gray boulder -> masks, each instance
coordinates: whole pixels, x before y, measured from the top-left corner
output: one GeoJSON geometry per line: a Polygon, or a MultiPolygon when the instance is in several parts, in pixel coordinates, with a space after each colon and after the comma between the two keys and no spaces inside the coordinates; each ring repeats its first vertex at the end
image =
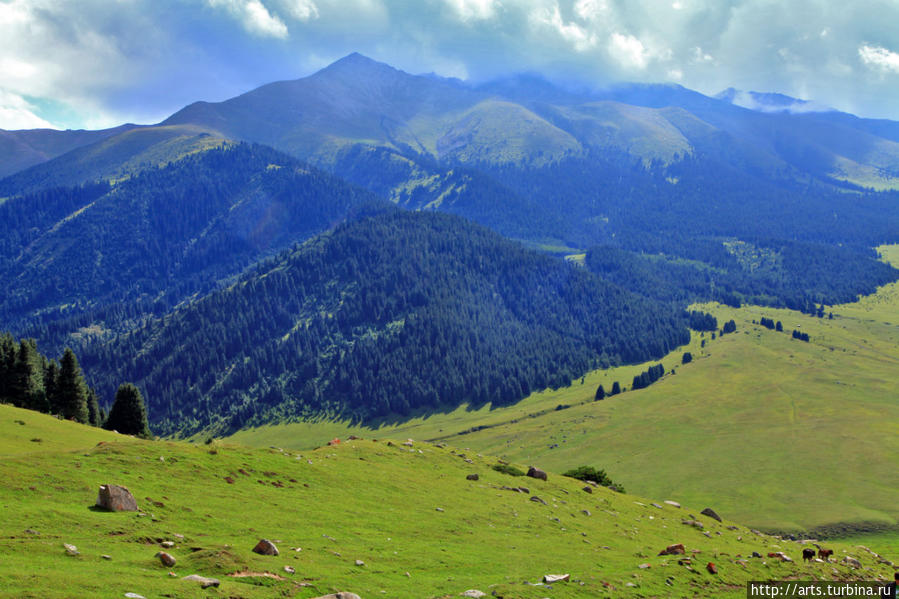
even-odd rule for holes
{"type": "Polygon", "coordinates": [[[96,504],[99,507],[111,511],[138,511],[138,507],[135,499],[127,488],[117,485],[107,485],[100,486],[96,504]]]}
{"type": "Polygon", "coordinates": [[[184,577],[181,579],[183,580],[196,582],[200,584],[201,588],[205,589],[211,587],[217,587],[220,585],[220,581],[218,579],[205,577],[196,574],[192,574],[184,577]]]}
{"type": "Polygon", "coordinates": [[[276,546],[270,541],[266,539],[261,539],[252,550],[254,552],[261,555],[274,556],[278,556],[279,552],[276,546]]]}
{"type": "Polygon", "coordinates": [[[721,518],[715,511],[710,508],[705,508],[700,514],[710,517],[719,522],[723,522],[721,518]]]}
{"type": "Polygon", "coordinates": [[[547,480],[547,476],[546,472],[538,468],[531,466],[527,472],[527,476],[532,478],[539,479],[545,481],[547,480]]]}

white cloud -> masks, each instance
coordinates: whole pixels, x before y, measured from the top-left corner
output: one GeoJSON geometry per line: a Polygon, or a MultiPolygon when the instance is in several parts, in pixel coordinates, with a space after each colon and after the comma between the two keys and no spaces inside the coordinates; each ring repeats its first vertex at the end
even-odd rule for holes
{"type": "Polygon", "coordinates": [[[215,8],[223,7],[235,18],[239,20],[247,31],[253,34],[265,37],[273,37],[283,39],[288,37],[288,28],[279,17],[272,14],[260,0],[207,0],[209,5],[215,8]]]}
{"type": "Polygon", "coordinates": [[[697,46],[692,49],[692,59],[694,63],[709,63],[714,62],[714,57],[709,54],[704,52],[702,48],[697,46]]]}
{"type": "Polygon", "coordinates": [[[286,11],[295,19],[304,22],[316,19],[320,16],[318,8],[313,0],[281,0],[281,4],[286,11]]]}
{"type": "Polygon", "coordinates": [[[884,47],[872,46],[865,44],[858,48],[858,53],[863,63],[871,67],[877,68],[883,71],[891,71],[899,73],[899,53],[893,52],[884,47]]]}
{"type": "Polygon", "coordinates": [[[557,2],[551,10],[547,9],[533,13],[531,16],[531,20],[550,27],[579,52],[583,52],[596,46],[597,42],[597,36],[585,28],[572,21],[566,23],[563,19],[557,2]]]}
{"type": "Polygon", "coordinates": [[[574,6],[574,13],[581,19],[587,21],[594,21],[599,19],[608,12],[609,6],[606,0],[578,0],[574,6]]]}
{"type": "Polygon", "coordinates": [[[673,69],[669,69],[666,74],[669,80],[677,81],[681,81],[683,78],[683,70],[675,68],[673,69]]]}
{"type": "Polygon", "coordinates": [[[446,3],[461,20],[466,22],[476,20],[484,20],[493,18],[497,14],[497,10],[502,7],[499,0],[445,0],[446,3]]]}
{"type": "Polygon", "coordinates": [[[19,95],[0,89],[0,129],[13,130],[21,129],[48,128],[56,129],[57,127],[34,113],[35,108],[19,95]]]}
{"type": "Polygon", "coordinates": [[[617,62],[626,68],[646,69],[649,59],[649,55],[643,43],[637,38],[631,35],[626,35],[615,32],[610,38],[608,47],[608,51],[617,62]]]}

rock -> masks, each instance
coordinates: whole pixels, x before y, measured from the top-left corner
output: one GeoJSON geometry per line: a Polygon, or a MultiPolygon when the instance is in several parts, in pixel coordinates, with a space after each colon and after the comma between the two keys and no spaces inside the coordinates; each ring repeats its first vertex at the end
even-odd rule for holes
{"type": "Polygon", "coordinates": [[[412,440],[411,439],[404,442],[402,444],[403,446],[410,447],[410,448],[414,446],[414,444],[412,440]]]}
{"type": "Polygon", "coordinates": [[[217,587],[220,585],[220,581],[218,579],[205,577],[195,574],[186,576],[181,579],[183,580],[192,581],[200,584],[201,588],[205,589],[211,587],[217,587]]]}
{"type": "Polygon", "coordinates": [[[532,478],[539,479],[545,481],[547,480],[547,476],[546,472],[538,468],[531,466],[527,472],[527,476],[532,478]]]}
{"type": "Polygon", "coordinates": [[[588,493],[592,494],[593,491],[591,486],[588,485],[588,486],[583,487],[582,490],[588,493]]]}
{"type": "Polygon", "coordinates": [[[682,555],[686,553],[685,546],[681,543],[670,545],[663,550],[658,554],[659,556],[666,555],[682,555]]]}
{"type": "Polygon", "coordinates": [[[487,596],[486,593],[476,589],[471,589],[473,590],[468,590],[460,594],[463,597],[473,598],[478,599],[487,596]]]}
{"type": "Polygon", "coordinates": [[[715,511],[710,508],[705,508],[700,514],[710,517],[719,522],[723,522],[721,518],[715,511]]]}
{"type": "Polygon", "coordinates": [[[472,474],[466,475],[466,479],[470,481],[478,481],[480,476],[476,473],[472,474]]]}
{"type": "Polygon", "coordinates": [[[695,528],[700,529],[704,528],[704,526],[702,522],[695,520],[684,520],[683,519],[682,524],[694,527],[695,528]]]}
{"type": "Polygon", "coordinates": [[[128,599],[145,599],[143,596],[136,593],[129,592],[124,594],[124,597],[128,599]]]}
{"type": "Polygon", "coordinates": [[[439,512],[443,512],[446,511],[442,508],[438,507],[434,509],[436,510],[435,511],[439,512]]]}
{"type": "Polygon", "coordinates": [[[155,557],[158,557],[163,565],[167,567],[173,567],[176,563],[176,559],[168,553],[160,551],[155,554],[155,557]]]}
{"type": "Polygon", "coordinates": [[[761,554],[756,551],[753,551],[751,555],[752,558],[761,558],[762,556],[761,554]]]}
{"type": "Polygon", "coordinates": [[[355,565],[360,567],[365,565],[364,561],[359,559],[355,560],[355,565]]]}
{"type": "Polygon", "coordinates": [[[851,557],[847,556],[843,558],[842,563],[843,563],[855,569],[861,568],[861,564],[858,559],[851,557]]]}
{"type": "Polygon", "coordinates": [[[355,435],[349,435],[347,439],[351,441],[356,440],[362,440],[362,438],[355,435]]]}
{"type": "Polygon", "coordinates": [[[522,493],[529,494],[530,492],[528,488],[519,486],[517,489],[518,491],[522,493]]]}
{"type": "Polygon", "coordinates": [[[543,578],[544,583],[567,582],[571,579],[569,574],[562,574],[558,575],[550,574],[546,574],[543,578]]]}
{"type": "Polygon", "coordinates": [[[116,485],[101,485],[99,489],[96,505],[101,508],[111,511],[138,511],[138,507],[135,499],[128,489],[124,487],[116,485]]]}
{"type": "Polygon", "coordinates": [[[638,568],[643,569],[647,569],[651,568],[651,564],[647,563],[643,563],[638,566],[638,568]]]}
{"type": "Polygon", "coordinates": [[[278,556],[279,552],[276,546],[270,541],[266,539],[261,539],[252,550],[254,552],[261,555],[278,556]]]}
{"type": "Polygon", "coordinates": [[[544,505],[547,505],[546,501],[545,501],[537,496],[531,496],[529,501],[540,503],[544,505]]]}
{"type": "Polygon", "coordinates": [[[76,546],[66,543],[63,544],[67,554],[71,556],[76,556],[80,555],[79,551],[78,551],[76,546]]]}
{"type": "Polygon", "coordinates": [[[37,531],[33,529],[25,529],[24,533],[34,535],[38,535],[41,534],[37,531]]]}
{"type": "Polygon", "coordinates": [[[581,509],[581,513],[586,516],[590,516],[592,515],[590,511],[586,509],[582,510],[581,509]]]}
{"type": "Polygon", "coordinates": [[[284,566],[284,571],[289,574],[295,574],[295,572],[296,572],[294,568],[290,566],[284,566]]]}
{"type": "Polygon", "coordinates": [[[111,555],[103,554],[105,555],[101,555],[101,558],[105,560],[112,560],[112,556],[111,555]]]}
{"type": "Polygon", "coordinates": [[[331,594],[314,598],[315,599],[362,599],[359,595],[349,592],[340,592],[331,594]]]}
{"type": "Polygon", "coordinates": [[[654,502],[650,504],[650,505],[658,509],[662,509],[662,505],[654,502]]]}
{"type": "Polygon", "coordinates": [[[665,500],[664,503],[673,507],[677,508],[681,508],[681,506],[678,502],[670,500],[665,500]]]}
{"type": "Polygon", "coordinates": [[[714,563],[710,562],[706,564],[706,567],[707,571],[712,574],[717,574],[718,572],[717,568],[714,563]]]}
{"type": "Polygon", "coordinates": [[[235,482],[235,481],[232,477],[228,476],[227,476],[223,479],[229,484],[234,484],[235,482]]]}
{"type": "Polygon", "coordinates": [[[163,541],[160,545],[165,548],[171,548],[175,546],[175,543],[172,541],[163,541]]]}

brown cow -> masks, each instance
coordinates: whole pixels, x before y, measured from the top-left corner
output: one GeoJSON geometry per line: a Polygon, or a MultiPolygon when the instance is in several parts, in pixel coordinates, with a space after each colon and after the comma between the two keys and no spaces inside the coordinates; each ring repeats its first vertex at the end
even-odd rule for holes
{"type": "Polygon", "coordinates": [[[812,548],[804,548],[802,552],[802,557],[804,561],[811,561],[815,556],[815,550],[812,548]]]}
{"type": "Polygon", "coordinates": [[[824,548],[818,550],[818,557],[822,559],[827,562],[829,562],[829,558],[833,555],[833,549],[822,549],[824,548]]]}

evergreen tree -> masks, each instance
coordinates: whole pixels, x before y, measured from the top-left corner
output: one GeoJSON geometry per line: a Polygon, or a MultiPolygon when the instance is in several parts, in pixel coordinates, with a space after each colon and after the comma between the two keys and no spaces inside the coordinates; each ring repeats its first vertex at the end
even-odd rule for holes
{"type": "Polygon", "coordinates": [[[37,350],[35,340],[24,340],[20,342],[13,371],[11,399],[14,405],[23,408],[45,412],[49,411],[44,387],[41,357],[37,350]]]}
{"type": "Polygon", "coordinates": [[[84,381],[82,373],[75,354],[70,348],[66,348],[60,363],[60,371],[57,385],[58,399],[63,418],[86,424],[89,423],[88,396],[87,386],[84,381]]]}
{"type": "Polygon", "coordinates": [[[103,427],[109,430],[114,430],[123,434],[134,435],[145,438],[153,438],[149,428],[147,414],[143,398],[138,388],[130,383],[123,383],[117,390],[114,401],[103,427]]]}
{"type": "Polygon", "coordinates": [[[44,386],[49,408],[49,413],[54,414],[60,414],[62,410],[59,401],[58,385],[59,371],[59,363],[55,360],[50,360],[47,365],[44,371],[44,386]]]}
{"type": "Polygon", "coordinates": [[[93,426],[98,427],[102,425],[101,413],[96,393],[94,390],[89,388],[88,391],[88,398],[87,402],[89,423],[93,426]]]}
{"type": "Polygon", "coordinates": [[[606,393],[602,384],[600,384],[597,389],[595,396],[595,400],[601,400],[605,398],[606,397],[606,393]]]}
{"type": "Polygon", "coordinates": [[[775,326],[776,331],[781,332],[783,331],[782,321],[777,321],[776,324],[776,328],[775,326]]]}
{"type": "Polygon", "coordinates": [[[620,393],[621,393],[620,383],[616,380],[613,384],[610,395],[616,395],[620,393]]]}
{"type": "Polygon", "coordinates": [[[692,359],[692,354],[689,352],[685,352],[682,357],[682,364],[687,364],[691,362],[693,358],[692,359]]]}

